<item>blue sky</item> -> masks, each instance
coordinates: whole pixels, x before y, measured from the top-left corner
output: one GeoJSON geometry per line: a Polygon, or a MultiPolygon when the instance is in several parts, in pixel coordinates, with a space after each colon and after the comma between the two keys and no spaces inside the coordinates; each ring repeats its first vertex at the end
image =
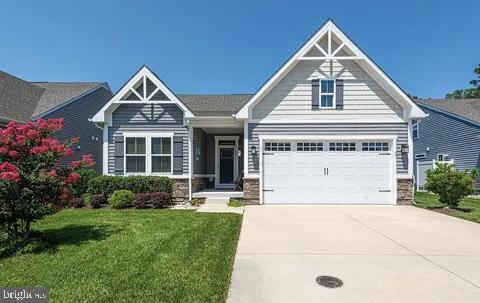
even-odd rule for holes
{"type": "Polygon", "coordinates": [[[406,91],[424,97],[443,97],[447,91],[468,86],[468,81],[472,79],[474,66],[480,63],[479,17],[480,1],[459,0],[455,1],[426,0],[374,1],[367,0],[317,1],[152,1],[29,1],[2,1],[0,13],[0,69],[30,81],[107,81],[115,92],[142,64],[149,65],[176,93],[254,93],[327,18],[331,18],[380,66],[406,91]]]}

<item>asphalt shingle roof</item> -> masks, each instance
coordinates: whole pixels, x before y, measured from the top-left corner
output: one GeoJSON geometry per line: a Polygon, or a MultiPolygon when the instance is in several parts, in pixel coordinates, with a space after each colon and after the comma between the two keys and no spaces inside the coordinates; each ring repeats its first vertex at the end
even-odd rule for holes
{"type": "Polygon", "coordinates": [[[0,71],[0,117],[6,120],[10,120],[13,119],[24,122],[30,119],[40,98],[44,91],[44,89],[33,85],[28,82],[8,74],[4,72],[0,71]]]}
{"type": "Polygon", "coordinates": [[[420,99],[414,101],[421,105],[421,104],[446,112],[468,119],[472,121],[480,123],[480,99],[420,99]]]}
{"type": "Polygon", "coordinates": [[[39,115],[67,101],[84,94],[94,88],[102,84],[98,82],[32,82],[33,85],[43,88],[45,90],[40,99],[33,113],[33,117],[39,115]]]}
{"type": "Polygon", "coordinates": [[[230,116],[236,113],[242,106],[248,102],[253,95],[251,94],[177,94],[178,98],[185,103],[188,108],[197,116],[230,116]]]}
{"type": "Polygon", "coordinates": [[[28,82],[0,70],[0,117],[3,120],[9,120],[13,119],[21,122],[25,122],[36,116],[46,112],[59,105],[74,98],[82,95],[103,83],[97,82],[28,82]]]}

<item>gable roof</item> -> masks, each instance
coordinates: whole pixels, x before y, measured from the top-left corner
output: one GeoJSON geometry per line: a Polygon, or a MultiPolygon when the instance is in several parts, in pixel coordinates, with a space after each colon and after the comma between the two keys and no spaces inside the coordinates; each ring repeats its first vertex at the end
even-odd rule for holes
{"type": "Polygon", "coordinates": [[[436,110],[472,121],[480,124],[480,98],[475,99],[421,99],[415,100],[419,105],[423,105],[436,110]]]}
{"type": "Polygon", "coordinates": [[[101,82],[29,82],[4,72],[0,70],[0,118],[5,121],[14,120],[25,122],[33,118],[36,118],[60,107],[77,98],[86,94],[99,87],[104,87],[109,90],[108,84],[101,82]]]}
{"type": "Polygon", "coordinates": [[[123,103],[152,104],[159,103],[166,104],[164,103],[175,104],[184,112],[185,117],[191,117],[194,115],[188,106],[180,100],[160,78],[145,65],[143,65],[114,95],[90,120],[93,122],[106,122],[111,123],[111,113],[123,103]]]}
{"type": "Polygon", "coordinates": [[[193,113],[198,116],[232,116],[245,104],[249,101],[253,94],[177,94],[178,98],[185,103],[188,108],[190,108],[193,113]]]}
{"type": "Polygon", "coordinates": [[[394,81],[385,74],[383,70],[374,63],[331,19],[328,19],[320,28],[320,29],[307,40],[294,55],[290,57],[287,61],[255,94],[235,115],[239,118],[248,118],[250,109],[254,107],[300,60],[354,60],[396,101],[407,110],[405,118],[423,118],[427,116],[408,96],[394,81]],[[337,49],[333,51],[331,43],[332,35],[341,40],[341,43],[337,49]],[[328,36],[328,50],[324,50],[319,44],[320,40],[328,36]],[[313,50],[322,54],[319,56],[306,56],[313,50]]]}
{"type": "Polygon", "coordinates": [[[31,118],[41,96],[45,90],[28,82],[4,72],[0,70],[0,117],[6,121],[14,119],[18,121],[25,122],[31,118]]]}
{"type": "Polygon", "coordinates": [[[103,85],[105,83],[97,82],[31,82],[36,86],[43,88],[44,92],[40,98],[37,104],[32,116],[37,116],[48,111],[60,105],[69,100],[76,98],[89,92],[93,89],[103,85]]]}

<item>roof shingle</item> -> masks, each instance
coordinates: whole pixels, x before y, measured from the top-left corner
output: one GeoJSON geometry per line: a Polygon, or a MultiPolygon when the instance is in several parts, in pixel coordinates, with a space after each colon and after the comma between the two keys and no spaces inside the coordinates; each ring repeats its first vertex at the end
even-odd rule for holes
{"type": "Polygon", "coordinates": [[[196,116],[230,116],[236,113],[242,106],[248,102],[253,95],[251,94],[177,94],[177,96],[196,116]]]}
{"type": "Polygon", "coordinates": [[[54,108],[72,99],[82,95],[99,86],[105,84],[100,82],[28,82],[0,70],[0,118],[3,120],[16,120],[21,122],[25,122],[54,108]]]}
{"type": "Polygon", "coordinates": [[[462,117],[475,122],[480,123],[480,99],[419,99],[414,101],[421,105],[425,105],[446,112],[462,117]]]}
{"type": "Polygon", "coordinates": [[[97,82],[32,82],[32,84],[45,90],[38,102],[32,116],[37,116],[52,109],[53,108],[67,101],[82,95],[103,83],[97,82]]]}

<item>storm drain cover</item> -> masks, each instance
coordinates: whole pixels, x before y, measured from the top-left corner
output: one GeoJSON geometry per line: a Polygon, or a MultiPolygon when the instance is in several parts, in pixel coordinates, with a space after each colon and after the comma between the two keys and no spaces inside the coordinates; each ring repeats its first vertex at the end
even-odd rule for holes
{"type": "Polygon", "coordinates": [[[343,281],[338,278],[331,276],[319,276],[316,278],[316,282],[320,285],[329,288],[338,288],[343,286],[343,281]]]}

